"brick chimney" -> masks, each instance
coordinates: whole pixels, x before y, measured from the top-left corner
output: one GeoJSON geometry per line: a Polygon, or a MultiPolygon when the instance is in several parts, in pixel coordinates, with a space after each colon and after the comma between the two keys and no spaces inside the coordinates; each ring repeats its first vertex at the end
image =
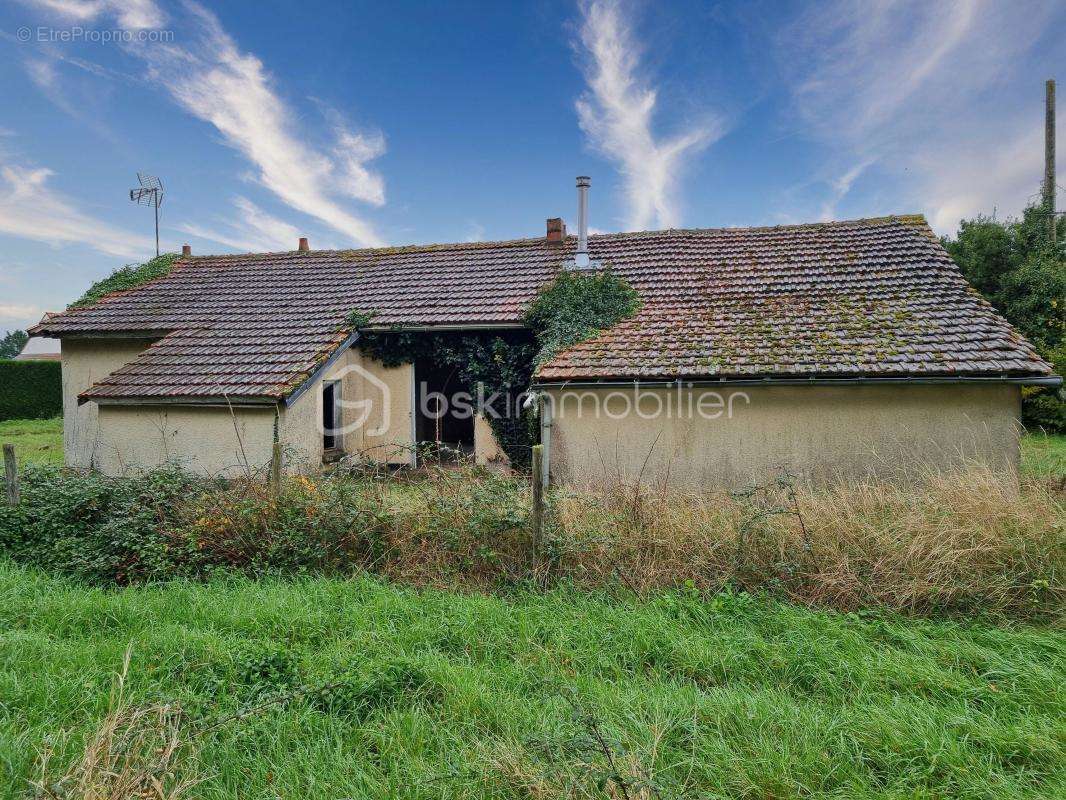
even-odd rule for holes
{"type": "Polygon", "coordinates": [[[307,237],[300,237],[299,241],[298,250],[301,251],[309,251],[309,243],[307,237]]]}
{"type": "Polygon", "coordinates": [[[562,242],[566,236],[566,227],[562,218],[548,218],[546,222],[546,237],[548,242],[562,242]]]}
{"type": "Polygon", "coordinates": [[[192,251],[191,250],[191,246],[188,244],[183,244],[182,249],[182,256],[191,256],[192,251]]]}

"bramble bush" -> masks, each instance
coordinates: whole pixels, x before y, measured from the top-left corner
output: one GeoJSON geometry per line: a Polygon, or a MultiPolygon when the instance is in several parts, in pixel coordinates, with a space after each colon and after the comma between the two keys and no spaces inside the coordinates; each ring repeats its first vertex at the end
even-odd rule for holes
{"type": "Polygon", "coordinates": [[[349,575],[365,571],[405,584],[488,591],[503,587],[567,584],[588,588],[619,585],[639,594],[685,586],[702,595],[731,586],[744,591],[765,590],[793,601],[849,611],[878,606],[912,613],[975,612],[1031,617],[1061,611],[1064,593],[1060,576],[1066,569],[1066,509],[1052,486],[1031,481],[1019,490],[986,469],[931,477],[918,489],[876,484],[808,489],[781,479],[751,492],[694,495],[621,485],[551,492],[541,540],[532,540],[528,481],[472,467],[440,468],[390,477],[363,473],[285,478],[277,496],[256,481],[205,479],[165,470],[138,477],[117,479],[31,466],[24,475],[22,504],[14,509],[0,505],[0,551],[13,559],[102,586],[179,578],[202,580],[219,575],[349,575]]]}

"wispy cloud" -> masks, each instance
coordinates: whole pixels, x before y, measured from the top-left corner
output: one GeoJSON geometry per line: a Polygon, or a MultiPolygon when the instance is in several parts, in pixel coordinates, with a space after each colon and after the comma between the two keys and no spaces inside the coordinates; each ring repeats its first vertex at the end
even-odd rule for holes
{"type": "Polygon", "coordinates": [[[194,223],[182,223],[178,229],[192,236],[218,243],[242,252],[284,251],[296,249],[301,232],[294,226],[270,214],[245,197],[237,196],[232,200],[238,215],[228,220],[219,220],[220,226],[211,227],[194,223]]]}
{"type": "MultiPolygon", "coordinates": [[[[57,55],[53,52],[40,57],[30,57],[22,64],[31,81],[46,98],[58,108],[102,137],[114,142],[117,138],[96,111],[100,105],[99,92],[90,89],[88,84],[75,85],[75,99],[70,96],[69,90],[73,84],[60,78],[59,65],[63,63],[74,63],[57,55]]],[[[78,67],[84,69],[83,63],[77,63],[78,67]]]]}
{"type": "MultiPolygon", "coordinates": [[[[1066,57],[1062,37],[1047,37],[1045,33],[1066,21],[1062,4],[1034,0],[1021,14],[1015,6],[966,0],[944,4],[902,0],[855,4],[842,0],[830,0],[812,5],[780,33],[775,42],[800,128],[829,146],[835,155],[826,172],[847,177],[855,164],[865,164],[859,174],[873,166],[900,183],[896,198],[910,207],[877,210],[924,210],[938,231],[953,231],[960,218],[999,207],[1015,214],[1039,186],[1042,151],[1039,142],[1043,74],[1066,57]]],[[[835,208],[852,183],[828,181],[829,198],[821,208],[835,208]]]]}
{"type": "MultiPolygon", "coordinates": [[[[385,201],[384,179],[369,164],[385,152],[385,138],[378,132],[355,131],[334,111],[327,111],[327,122],[332,134],[330,143],[320,147],[312,145],[313,137],[298,128],[295,115],[278,92],[273,78],[256,55],[241,50],[210,10],[187,1],[180,45],[131,44],[127,47],[147,64],[149,79],[163,87],[184,110],[216,127],[225,142],[255,165],[254,179],[292,208],[320,220],[355,243],[370,246],[385,243],[369,221],[344,206],[345,198],[381,207],[385,201]]],[[[132,27],[149,27],[166,16],[149,0],[140,0],[133,6],[118,2],[76,2],[72,0],[33,0],[37,5],[86,19],[116,14],[120,23],[132,27]]]]}
{"type": "Polygon", "coordinates": [[[72,200],[49,185],[53,172],[45,167],[33,167],[8,162],[0,164],[0,232],[49,244],[74,243],[86,245],[100,252],[125,258],[144,257],[154,250],[154,240],[113,226],[79,209],[72,200]]]}
{"type": "Polygon", "coordinates": [[[114,14],[118,22],[123,28],[136,30],[162,27],[167,22],[167,16],[153,0],[22,0],[31,4],[45,8],[59,15],[75,21],[86,22],[93,20],[103,14],[114,14]]]}
{"type": "Polygon", "coordinates": [[[581,5],[580,48],[588,89],[576,103],[579,122],[595,148],[617,164],[624,179],[628,210],[627,227],[634,229],[677,226],[680,222],[680,176],[684,162],[722,135],[724,125],[709,115],[699,124],[669,137],[656,137],[653,126],[658,91],[640,76],[640,48],[616,0],[595,0],[581,5]]]}
{"type": "Polygon", "coordinates": [[[44,312],[39,306],[31,305],[0,303],[0,330],[6,330],[12,327],[17,328],[27,327],[41,318],[44,312]]]}

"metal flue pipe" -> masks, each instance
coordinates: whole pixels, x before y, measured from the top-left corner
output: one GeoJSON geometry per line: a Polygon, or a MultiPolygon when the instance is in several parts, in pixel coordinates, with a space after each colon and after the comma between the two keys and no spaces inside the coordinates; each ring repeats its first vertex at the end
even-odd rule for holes
{"type": "Polygon", "coordinates": [[[589,267],[588,244],[588,192],[590,185],[590,176],[578,176],[576,182],[578,197],[578,237],[577,250],[575,256],[575,266],[580,269],[589,267]]]}

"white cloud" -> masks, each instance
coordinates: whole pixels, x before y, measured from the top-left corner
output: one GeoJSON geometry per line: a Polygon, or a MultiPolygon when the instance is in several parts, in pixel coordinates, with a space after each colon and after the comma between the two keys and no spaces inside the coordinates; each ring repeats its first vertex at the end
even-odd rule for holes
{"type": "Polygon", "coordinates": [[[49,10],[63,17],[80,22],[89,22],[104,14],[114,14],[122,27],[126,29],[141,29],[158,28],[165,24],[167,17],[152,0],[23,0],[49,10]]]}
{"type": "Polygon", "coordinates": [[[462,238],[462,242],[473,243],[486,241],[486,231],[483,225],[473,220],[468,222],[466,235],[462,238]]]}
{"type": "MultiPolygon", "coordinates": [[[[1022,14],[1016,5],[962,0],[953,4],[900,0],[858,4],[844,0],[828,0],[812,6],[780,32],[775,43],[800,128],[830,147],[835,156],[825,171],[846,177],[853,164],[877,165],[878,170],[898,183],[892,203],[907,204],[891,211],[924,211],[939,232],[953,232],[959,219],[998,207],[1006,213],[1018,213],[1041,181],[1043,79],[1066,55],[1062,36],[1044,36],[1066,21],[1063,5],[1041,0],[1026,4],[1022,14]]],[[[852,186],[827,180],[829,197],[821,210],[833,209],[852,186]]]]}
{"type": "Polygon", "coordinates": [[[0,304],[0,330],[6,330],[10,328],[25,328],[39,321],[44,312],[40,307],[33,305],[9,304],[0,304]]]}
{"type": "Polygon", "coordinates": [[[74,243],[87,245],[100,252],[125,258],[143,258],[154,252],[154,240],[113,226],[80,210],[70,199],[48,185],[54,173],[46,168],[36,168],[5,162],[0,167],[0,232],[53,245],[74,243]]]}
{"type": "Polygon", "coordinates": [[[221,221],[222,228],[213,228],[194,223],[179,224],[178,229],[195,237],[219,243],[242,252],[278,252],[296,249],[301,233],[296,227],[270,214],[246,198],[239,196],[232,199],[238,213],[234,219],[221,221]]]}
{"type": "MultiPolygon", "coordinates": [[[[385,201],[384,179],[368,165],[386,151],[382,134],[352,131],[334,110],[327,113],[333,141],[326,147],[314,147],[305,132],[299,131],[293,113],[277,91],[272,77],[256,55],[241,51],[213,13],[197,4],[187,1],[188,31],[182,30],[181,45],[130,44],[128,48],[146,62],[149,78],[166,89],[183,109],[216,127],[226,142],[255,165],[254,179],[292,208],[316,218],[360,245],[375,246],[385,243],[365,218],[344,207],[345,198],[381,207],[385,201]]],[[[144,23],[163,14],[148,0],[136,3],[136,10],[118,2],[76,2],[72,0],[34,0],[39,5],[74,15],[87,19],[117,13],[121,24],[144,23]]]]}
{"type": "Polygon", "coordinates": [[[652,126],[658,91],[639,77],[639,48],[616,0],[596,0],[582,5],[581,44],[588,61],[584,65],[587,90],[576,104],[580,124],[595,148],[617,164],[624,178],[628,209],[628,228],[676,227],[680,221],[678,197],[680,176],[685,161],[722,135],[723,127],[720,121],[711,119],[671,137],[657,139],[652,126]]]}
{"type": "Polygon", "coordinates": [[[830,189],[831,195],[823,204],[819,219],[821,221],[829,221],[837,219],[837,206],[850,192],[854,184],[863,173],[874,163],[875,159],[868,158],[850,167],[842,174],[826,181],[830,189]]]}

